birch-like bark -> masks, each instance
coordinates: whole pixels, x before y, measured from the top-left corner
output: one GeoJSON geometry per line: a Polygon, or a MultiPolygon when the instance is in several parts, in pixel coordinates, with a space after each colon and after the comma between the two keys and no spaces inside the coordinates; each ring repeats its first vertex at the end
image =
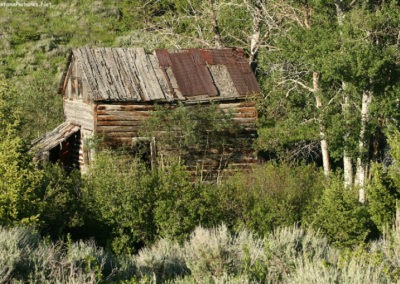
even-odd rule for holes
{"type": "MultiPolygon", "coordinates": [[[[330,165],[327,138],[325,125],[321,119],[321,117],[320,113],[318,115],[318,117],[320,142],[323,164],[324,174],[327,178],[328,177],[330,173],[330,165]]],[[[320,76],[318,72],[313,72],[313,91],[315,98],[316,102],[316,106],[319,112],[321,112],[320,111],[322,107],[322,103],[320,95],[319,80],[320,76]]]]}
{"type": "Polygon", "coordinates": [[[249,61],[250,65],[253,69],[254,71],[255,67],[255,63],[258,51],[258,49],[260,42],[260,34],[261,26],[260,28],[261,22],[261,21],[259,17],[254,17],[253,20],[253,32],[250,38],[250,52],[249,61]]]}
{"type": "Polygon", "coordinates": [[[346,83],[342,81],[342,87],[344,94],[343,100],[342,109],[344,120],[345,128],[345,132],[343,136],[344,141],[343,158],[344,183],[345,188],[349,188],[353,186],[353,162],[348,150],[349,136],[350,136],[349,129],[350,106],[348,93],[346,93],[346,83]]]}
{"type": "Polygon", "coordinates": [[[359,136],[359,155],[357,159],[357,168],[355,184],[357,186],[359,186],[359,202],[364,204],[365,200],[365,192],[366,178],[368,170],[369,164],[368,154],[369,146],[369,140],[368,133],[367,129],[370,118],[369,107],[371,103],[372,99],[372,93],[368,91],[364,91],[362,96],[361,117],[361,126],[359,136]]]}
{"type": "MultiPolygon", "coordinates": [[[[322,157],[323,167],[325,177],[329,177],[330,173],[330,169],[329,152],[328,148],[326,128],[324,123],[321,118],[322,100],[321,101],[319,82],[320,76],[319,72],[313,71],[313,93],[315,97],[316,103],[316,107],[318,110],[318,120],[319,128],[320,144],[322,157]]],[[[312,11],[306,4],[304,11],[304,24],[307,29],[311,29],[312,22],[311,19],[311,15],[312,11]]]]}
{"type": "MultiPolygon", "coordinates": [[[[346,82],[342,82],[343,98],[342,110],[345,123],[345,132],[343,138],[344,140],[343,159],[344,187],[348,188],[353,186],[353,165],[352,158],[349,153],[348,149],[349,137],[350,136],[349,129],[350,106],[349,100],[349,96],[346,90],[347,86],[346,82]]],[[[338,25],[339,27],[343,26],[344,20],[344,13],[341,5],[342,5],[341,1],[335,1],[337,16],[338,25]]],[[[340,32],[341,37],[343,32],[340,32]]]]}

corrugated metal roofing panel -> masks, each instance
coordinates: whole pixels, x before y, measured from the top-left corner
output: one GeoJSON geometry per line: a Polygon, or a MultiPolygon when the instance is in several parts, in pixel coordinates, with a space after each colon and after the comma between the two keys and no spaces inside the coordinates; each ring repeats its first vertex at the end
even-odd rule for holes
{"type": "Polygon", "coordinates": [[[169,56],[171,60],[172,64],[172,70],[175,77],[177,81],[179,88],[181,92],[184,96],[195,96],[202,95],[217,96],[218,92],[213,82],[212,78],[208,69],[204,64],[196,64],[194,57],[195,56],[197,62],[199,62],[199,56],[194,55],[195,53],[191,51],[186,52],[178,53],[173,53],[169,56]]]}
{"type": "Polygon", "coordinates": [[[160,66],[164,67],[168,67],[172,65],[172,64],[171,60],[169,56],[169,52],[165,49],[159,49],[155,51],[155,53],[158,59],[160,66]]]}

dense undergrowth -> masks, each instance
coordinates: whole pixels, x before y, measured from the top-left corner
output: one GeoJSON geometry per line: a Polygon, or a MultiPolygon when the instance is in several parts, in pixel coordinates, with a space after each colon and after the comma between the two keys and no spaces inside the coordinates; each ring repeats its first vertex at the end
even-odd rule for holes
{"type": "Polygon", "coordinates": [[[52,242],[39,236],[33,229],[26,227],[16,227],[12,229],[0,228],[0,283],[108,283],[112,282],[127,283],[342,283],[393,283],[400,280],[399,267],[400,233],[398,228],[388,231],[383,238],[355,251],[342,250],[332,247],[321,233],[310,229],[305,230],[297,226],[281,227],[262,238],[242,229],[236,233],[231,233],[224,224],[210,229],[197,227],[186,241],[180,244],[173,240],[162,238],[151,246],[141,249],[138,254],[116,256],[95,245],[93,241],[79,242],[64,241],[52,242]]]}

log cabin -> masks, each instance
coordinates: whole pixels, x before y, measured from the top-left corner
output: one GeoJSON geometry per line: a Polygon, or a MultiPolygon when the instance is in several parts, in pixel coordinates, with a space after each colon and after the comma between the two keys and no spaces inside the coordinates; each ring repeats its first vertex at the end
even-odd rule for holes
{"type": "Polygon", "coordinates": [[[147,54],[143,48],[100,48],[84,47],[73,49],[69,55],[66,67],[59,86],[59,92],[63,100],[65,122],[52,131],[33,142],[33,150],[37,161],[59,161],[67,168],[77,167],[84,173],[94,156],[94,150],[87,144],[96,136],[102,146],[123,147],[135,147],[138,141],[148,141],[153,155],[162,155],[162,151],[154,151],[162,148],[154,137],[140,137],[140,129],[155,110],[156,106],[165,105],[176,107],[178,104],[188,108],[200,105],[213,105],[222,111],[228,111],[234,124],[240,126],[240,135],[231,135],[230,144],[224,147],[224,161],[222,166],[221,150],[211,149],[201,156],[195,155],[195,151],[191,151],[193,157],[187,159],[188,166],[194,169],[202,165],[202,171],[207,160],[207,172],[220,171],[228,167],[243,167],[256,161],[252,146],[256,133],[257,112],[254,98],[260,95],[261,90],[242,50],[234,48],[224,49],[188,49],[173,51],[161,49],[147,54]],[[236,139],[247,142],[239,143],[236,139]]]}

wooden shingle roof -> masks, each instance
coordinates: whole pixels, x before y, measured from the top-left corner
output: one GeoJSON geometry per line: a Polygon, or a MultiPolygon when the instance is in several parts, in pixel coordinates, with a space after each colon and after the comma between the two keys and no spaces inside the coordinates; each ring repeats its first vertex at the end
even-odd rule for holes
{"type": "Polygon", "coordinates": [[[58,145],[65,141],[74,134],[80,130],[80,126],[73,124],[69,122],[64,122],[54,129],[43,136],[33,141],[31,145],[31,149],[32,153],[35,153],[36,157],[38,157],[43,154],[43,153],[52,149],[58,145]]]}
{"type": "Polygon", "coordinates": [[[189,49],[172,52],[165,50],[157,50],[150,54],[146,53],[143,48],[95,48],[83,47],[72,50],[71,59],[75,61],[84,78],[88,84],[90,100],[99,101],[131,101],[136,102],[186,100],[208,100],[233,99],[261,92],[254,75],[248,64],[243,51],[236,49],[189,49]]]}

